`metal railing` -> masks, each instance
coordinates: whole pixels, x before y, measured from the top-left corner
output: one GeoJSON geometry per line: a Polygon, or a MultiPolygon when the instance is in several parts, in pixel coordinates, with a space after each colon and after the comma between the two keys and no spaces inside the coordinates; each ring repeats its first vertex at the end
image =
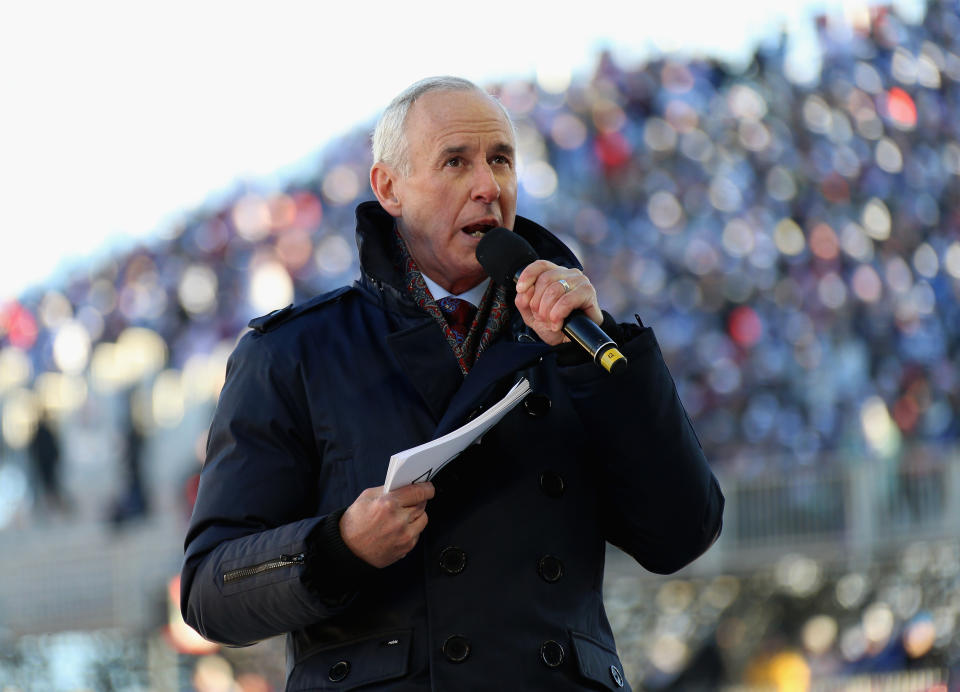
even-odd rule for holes
{"type": "Polygon", "coordinates": [[[811,554],[827,564],[842,567],[860,567],[887,556],[916,541],[956,538],[960,521],[960,449],[939,447],[912,450],[903,460],[864,459],[852,464],[832,463],[791,473],[771,473],[751,478],[719,476],[726,498],[723,534],[714,547],[696,564],[698,570],[742,572],[770,562],[771,557],[790,552],[811,554]]]}

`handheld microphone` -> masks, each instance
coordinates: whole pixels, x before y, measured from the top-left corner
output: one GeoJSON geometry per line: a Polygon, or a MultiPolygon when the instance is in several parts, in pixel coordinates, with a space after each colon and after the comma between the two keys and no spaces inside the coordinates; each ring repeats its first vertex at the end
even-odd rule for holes
{"type": "MultiPolygon", "coordinates": [[[[538,259],[537,253],[525,239],[506,228],[500,227],[487,231],[477,246],[476,257],[485,271],[496,283],[508,285],[515,284],[525,267],[538,259]]],[[[613,340],[581,310],[576,309],[564,320],[562,332],[577,343],[590,355],[594,362],[612,374],[616,374],[626,369],[627,361],[613,340]]]]}

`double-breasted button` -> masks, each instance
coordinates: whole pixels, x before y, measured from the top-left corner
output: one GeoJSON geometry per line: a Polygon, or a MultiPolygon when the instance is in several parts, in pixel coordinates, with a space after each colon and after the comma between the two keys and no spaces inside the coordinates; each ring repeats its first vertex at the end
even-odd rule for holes
{"type": "Polygon", "coordinates": [[[543,663],[550,668],[555,668],[561,665],[564,659],[565,653],[561,644],[553,640],[547,640],[540,646],[540,656],[543,663]]]}
{"type": "Polygon", "coordinates": [[[451,546],[443,549],[440,554],[440,566],[443,571],[450,575],[455,575],[461,573],[465,568],[467,561],[467,554],[460,548],[451,546]]]}
{"type": "Polygon", "coordinates": [[[333,682],[340,682],[346,678],[350,671],[350,665],[348,661],[342,660],[332,665],[328,673],[329,680],[333,682]]]}
{"type": "Polygon", "coordinates": [[[442,648],[442,652],[449,661],[456,663],[462,662],[468,658],[471,649],[469,641],[464,637],[460,635],[451,635],[445,641],[442,648]]]}
{"type": "Polygon", "coordinates": [[[610,674],[613,681],[618,687],[624,687],[624,680],[621,671],[614,665],[610,665],[610,674]]]}
{"type": "Polygon", "coordinates": [[[557,558],[550,555],[541,557],[538,563],[538,574],[546,581],[550,583],[557,582],[563,575],[564,570],[562,562],[557,558]]]}
{"type": "Polygon", "coordinates": [[[538,393],[534,392],[527,396],[524,401],[524,407],[528,414],[534,417],[539,417],[545,415],[551,407],[551,401],[549,397],[542,393],[538,393]]]}
{"type": "Polygon", "coordinates": [[[548,496],[552,498],[557,498],[563,495],[565,491],[565,482],[563,478],[560,474],[553,471],[548,470],[541,473],[539,479],[541,490],[548,496]]]}

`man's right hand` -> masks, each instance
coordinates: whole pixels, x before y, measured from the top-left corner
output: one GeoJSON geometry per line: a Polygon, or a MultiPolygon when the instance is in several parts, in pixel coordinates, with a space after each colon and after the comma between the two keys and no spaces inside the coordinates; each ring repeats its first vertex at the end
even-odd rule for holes
{"type": "Polygon", "coordinates": [[[385,567],[401,559],[414,547],[427,524],[426,505],[428,500],[434,497],[435,491],[433,483],[425,482],[405,486],[384,494],[382,486],[367,489],[347,508],[340,521],[340,531],[343,541],[352,552],[373,566],[380,568],[385,567]]]}

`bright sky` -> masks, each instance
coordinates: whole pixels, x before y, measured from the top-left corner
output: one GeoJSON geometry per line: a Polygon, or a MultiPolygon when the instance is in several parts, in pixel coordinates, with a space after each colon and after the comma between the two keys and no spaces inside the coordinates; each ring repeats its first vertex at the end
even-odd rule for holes
{"type": "MultiPolygon", "coordinates": [[[[0,302],[79,263],[169,227],[178,214],[196,207],[239,180],[264,180],[305,159],[331,137],[373,117],[392,96],[417,79],[434,74],[456,74],[483,83],[493,78],[591,72],[599,49],[606,46],[632,61],[663,50],[742,59],[756,42],[786,26],[798,38],[796,46],[809,45],[812,16],[819,10],[850,16],[865,0],[731,0],[721,3],[698,0],[523,3],[519,0],[454,3],[438,1],[380,2],[169,0],[162,3],[41,0],[0,4],[0,290],[0,302]]],[[[918,14],[923,0],[895,2],[918,14]]]]}

